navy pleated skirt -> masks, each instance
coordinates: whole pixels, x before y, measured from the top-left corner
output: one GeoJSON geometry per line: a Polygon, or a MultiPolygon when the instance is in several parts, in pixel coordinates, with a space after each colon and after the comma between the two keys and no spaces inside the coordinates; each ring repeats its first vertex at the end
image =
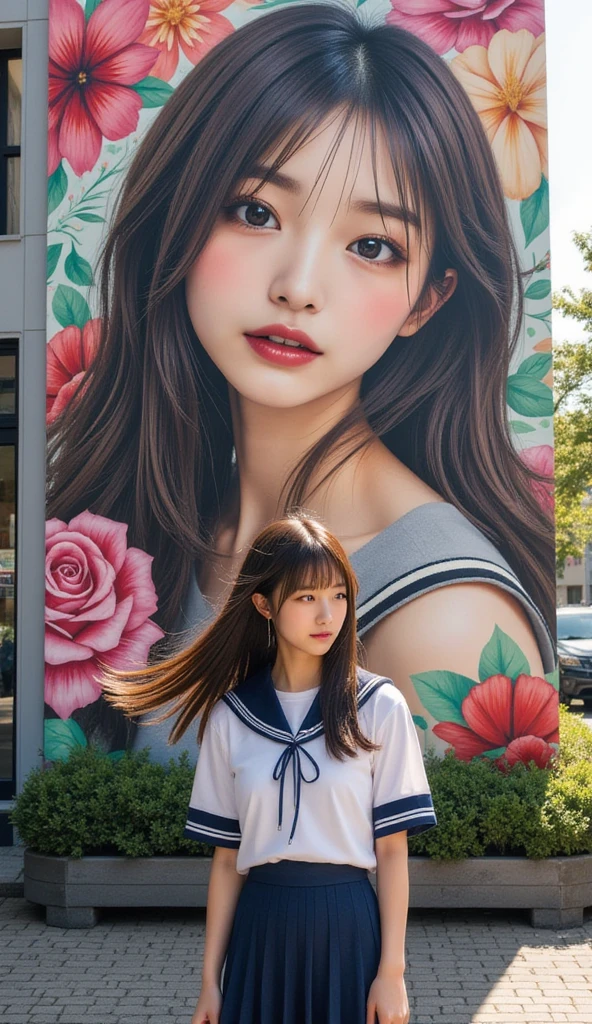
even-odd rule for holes
{"type": "Polygon", "coordinates": [[[377,972],[380,956],[380,924],[377,897],[364,869],[348,865],[320,864],[298,861],[281,861],[255,867],[250,870],[239,897],[229,944],[222,985],[223,1003],[219,1024],[365,1024],[367,995],[377,972]]]}

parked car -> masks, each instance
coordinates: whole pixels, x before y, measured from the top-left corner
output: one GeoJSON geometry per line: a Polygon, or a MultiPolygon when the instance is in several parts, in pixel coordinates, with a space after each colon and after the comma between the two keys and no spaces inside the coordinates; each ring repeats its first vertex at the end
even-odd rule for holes
{"type": "Polygon", "coordinates": [[[592,607],[582,606],[568,606],[557,609],[557,646],[560,674],[560,694],[562,701],[569,704],[572,697],[582,698],[585,703],[592,702],[592,607]]]}

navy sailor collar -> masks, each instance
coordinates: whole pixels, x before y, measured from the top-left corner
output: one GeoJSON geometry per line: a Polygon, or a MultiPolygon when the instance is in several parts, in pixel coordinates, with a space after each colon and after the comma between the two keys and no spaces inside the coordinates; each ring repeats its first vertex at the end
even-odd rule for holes
{"type": "MultiPolygon", "coordinates": [[[[307,743],[324,733],[320,703],[320,692],[316,694],[307,714],[296,735],[293,734],[286,718],[271,677],[271,663],[248,677],[233,690],[227,692],[222,698],[239,719],[249,728],[273,741],[284,745],[295,740],[300,744],[307,743]]],[[[358,711],[384,682],[394,683],[386,677],[374,674],[358,666],[357,671],[358,684],[357,695],[357,703],[358,711]]]]}

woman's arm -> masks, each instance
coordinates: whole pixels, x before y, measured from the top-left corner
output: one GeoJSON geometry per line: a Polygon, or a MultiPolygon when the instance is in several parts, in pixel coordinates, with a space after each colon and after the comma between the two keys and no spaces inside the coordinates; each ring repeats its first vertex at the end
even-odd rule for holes
{"type": "Polygon", "coordinates": [[[377,863],[377,890],[381,927],[381,956],[376,977],[370,989],[367,1004],[367,1024],[374,1024],[377,1016],[379,1024],[406,1024],[409,1020],[409,1007],[404,980],[405,962],[405,941],[409,896],[407,831],[401,831],[374,840],[377,863]]]}
{"type": "Polygon", "coordinates": [[[481,652],[491,636],[496,625],[516,643],[529,662],[531,676],[543,676],[544,672],[539,650],[530,622],[519,603],[505,591],[489,584],[467,583],[446,586],[417,598],[384,618],[363,637],[369,670],[390,676],[402,691],[413,714],[425,714],[410,676],[414,674],[436,670],[449,670],[477,680],[481,652]]]}
{"type": "Polygon", "coordinates": [[[205,944],[201,991],[191,1024],[203,1024],[207,1021],[211,1024],[218,1024],[221,1005],[220,981],[237,903],[246,875],[239,874],[236,869],[238,849],[215,847],[209,883],[207,902],[205,944]]]}

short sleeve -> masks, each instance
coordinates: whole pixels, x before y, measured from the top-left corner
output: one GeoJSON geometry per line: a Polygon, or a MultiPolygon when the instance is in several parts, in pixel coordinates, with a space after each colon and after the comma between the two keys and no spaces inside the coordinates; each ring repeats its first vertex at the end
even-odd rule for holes
{"type": "Polygon", "coordinates": [[[186,825],[183,833],[184,837],[200,841],[210,845],[238,849],[241,841],[241,832],[236,807],[234,789],[234,779],[229,762],[228,753],[211,717],[206,726],[199,752],[190,801],[186,825]]]}
{"type": "Polygon", "coordinates": [[[381,744],[381,749],[376,751],[374,757],[373,792],[373,827],[375,839],[407,829],[409,837],[426,831],[435,826],[437,822],[416,728],[407,703],[403,698],[392,709],[377,730],[376,741],[381,744]]]}

